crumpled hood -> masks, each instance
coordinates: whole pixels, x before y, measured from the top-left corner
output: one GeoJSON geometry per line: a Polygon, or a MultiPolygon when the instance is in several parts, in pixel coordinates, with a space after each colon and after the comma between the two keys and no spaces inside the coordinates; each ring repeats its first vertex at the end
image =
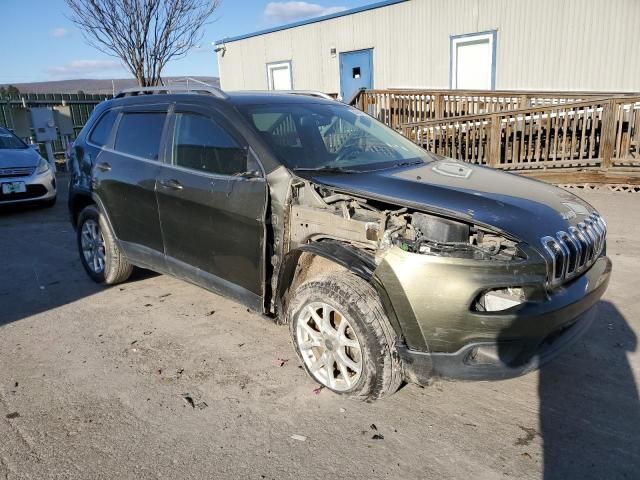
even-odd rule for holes
{"type": "Polygon", "coordinates": [[[580,222],[595,210],[589,204],[567,191],[542,182],[484,167],[472,165],[449,159],[442,159],[412,167],[351,174],[327,174],[315,172],[312,178],[314,182],[348,193],[366,198],[381,200],[401,206],[406,206],[496,228],[530,244],[538,246],[540,238],[546,235],[552,235],[580,222]]]}
{"type": "Polygon", "coordinates": [[[37,166],[40,156],[33,148],[26,148],[24,149],[0,149],[0,168],[31,167],[37,166]]]}

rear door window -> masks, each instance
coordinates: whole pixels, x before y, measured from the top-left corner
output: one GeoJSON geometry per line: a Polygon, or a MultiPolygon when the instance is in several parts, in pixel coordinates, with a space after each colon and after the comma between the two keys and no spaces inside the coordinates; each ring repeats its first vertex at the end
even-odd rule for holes
{"type": "Polygon", "coordinates": [[[118,113],[114,110],[110,110],[103,115],[98,121],[90,134],[89,141],[95,145],[100,146],[106,145],[108,141],[116,118],[118,113]]]}
{"type": "Polygon", "coordinates": [[[162,133],[166,117],[165,113],[146,112],[148,113],[124,113],[119,123],[114,147],[116,151],[150,160],[158,160],[162,133]]]}
{"type": "Polygon", "coordinates": [[[175,126],[173,144],[173,165],[214,174],[229,175],[239,174],[247,171],[247,150],[238,144],[234,138],[213,119],[203,115],[194,113],[176,113],[175,118],[175,126]]]}

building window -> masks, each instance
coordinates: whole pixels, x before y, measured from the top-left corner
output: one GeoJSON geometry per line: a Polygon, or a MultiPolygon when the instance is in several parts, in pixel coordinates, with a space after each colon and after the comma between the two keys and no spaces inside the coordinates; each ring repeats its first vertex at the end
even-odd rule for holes
{"type": "Polygon", "coordinates": [[[450,87],[454,89],[481,90],[495,90],[496,56],[496,31],[491,31],[450,37],[450,87]]]}
{"type": "Polygon", "coordinates": [[[267,77],[269,90],[293,90],[292,74],[291,61],[283,61],[267,64],[267,77]]]}

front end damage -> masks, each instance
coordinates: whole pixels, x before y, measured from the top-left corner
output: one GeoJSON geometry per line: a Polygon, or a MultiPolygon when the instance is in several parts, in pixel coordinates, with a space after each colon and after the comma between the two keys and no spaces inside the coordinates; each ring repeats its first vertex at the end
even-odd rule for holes
{"type": "Polygon", "coordinates": [[[283,253],[308,251],[334,259],[376,286],[399,336],[398,354],[402,357],[407,378],[417,383],[425,383],[435,376],[469,379],[497,379],[520,375],[535,368],[565,346],[588,326],[592,308],[607,287],[611,265],[607,256],[601,255],[586,273],[559,287],[551,288],[549,280],[550,262],[538,251],[525,242],[485,225],[474,224],[473,219],[398,206],[337,191],[306,180],[297,179],[292,182],[283,235],[283,253]]]}

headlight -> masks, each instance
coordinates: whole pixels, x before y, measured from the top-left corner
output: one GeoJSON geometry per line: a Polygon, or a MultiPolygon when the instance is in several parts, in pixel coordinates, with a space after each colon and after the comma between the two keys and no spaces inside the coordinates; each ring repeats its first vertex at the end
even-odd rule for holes
{"type": "Polygon", "coordinates": [[[47,172],[50,168],[49,162],[44,159],[45,158],[40,158],[36,171],[37,174],[41,174],[47,172]]]}

